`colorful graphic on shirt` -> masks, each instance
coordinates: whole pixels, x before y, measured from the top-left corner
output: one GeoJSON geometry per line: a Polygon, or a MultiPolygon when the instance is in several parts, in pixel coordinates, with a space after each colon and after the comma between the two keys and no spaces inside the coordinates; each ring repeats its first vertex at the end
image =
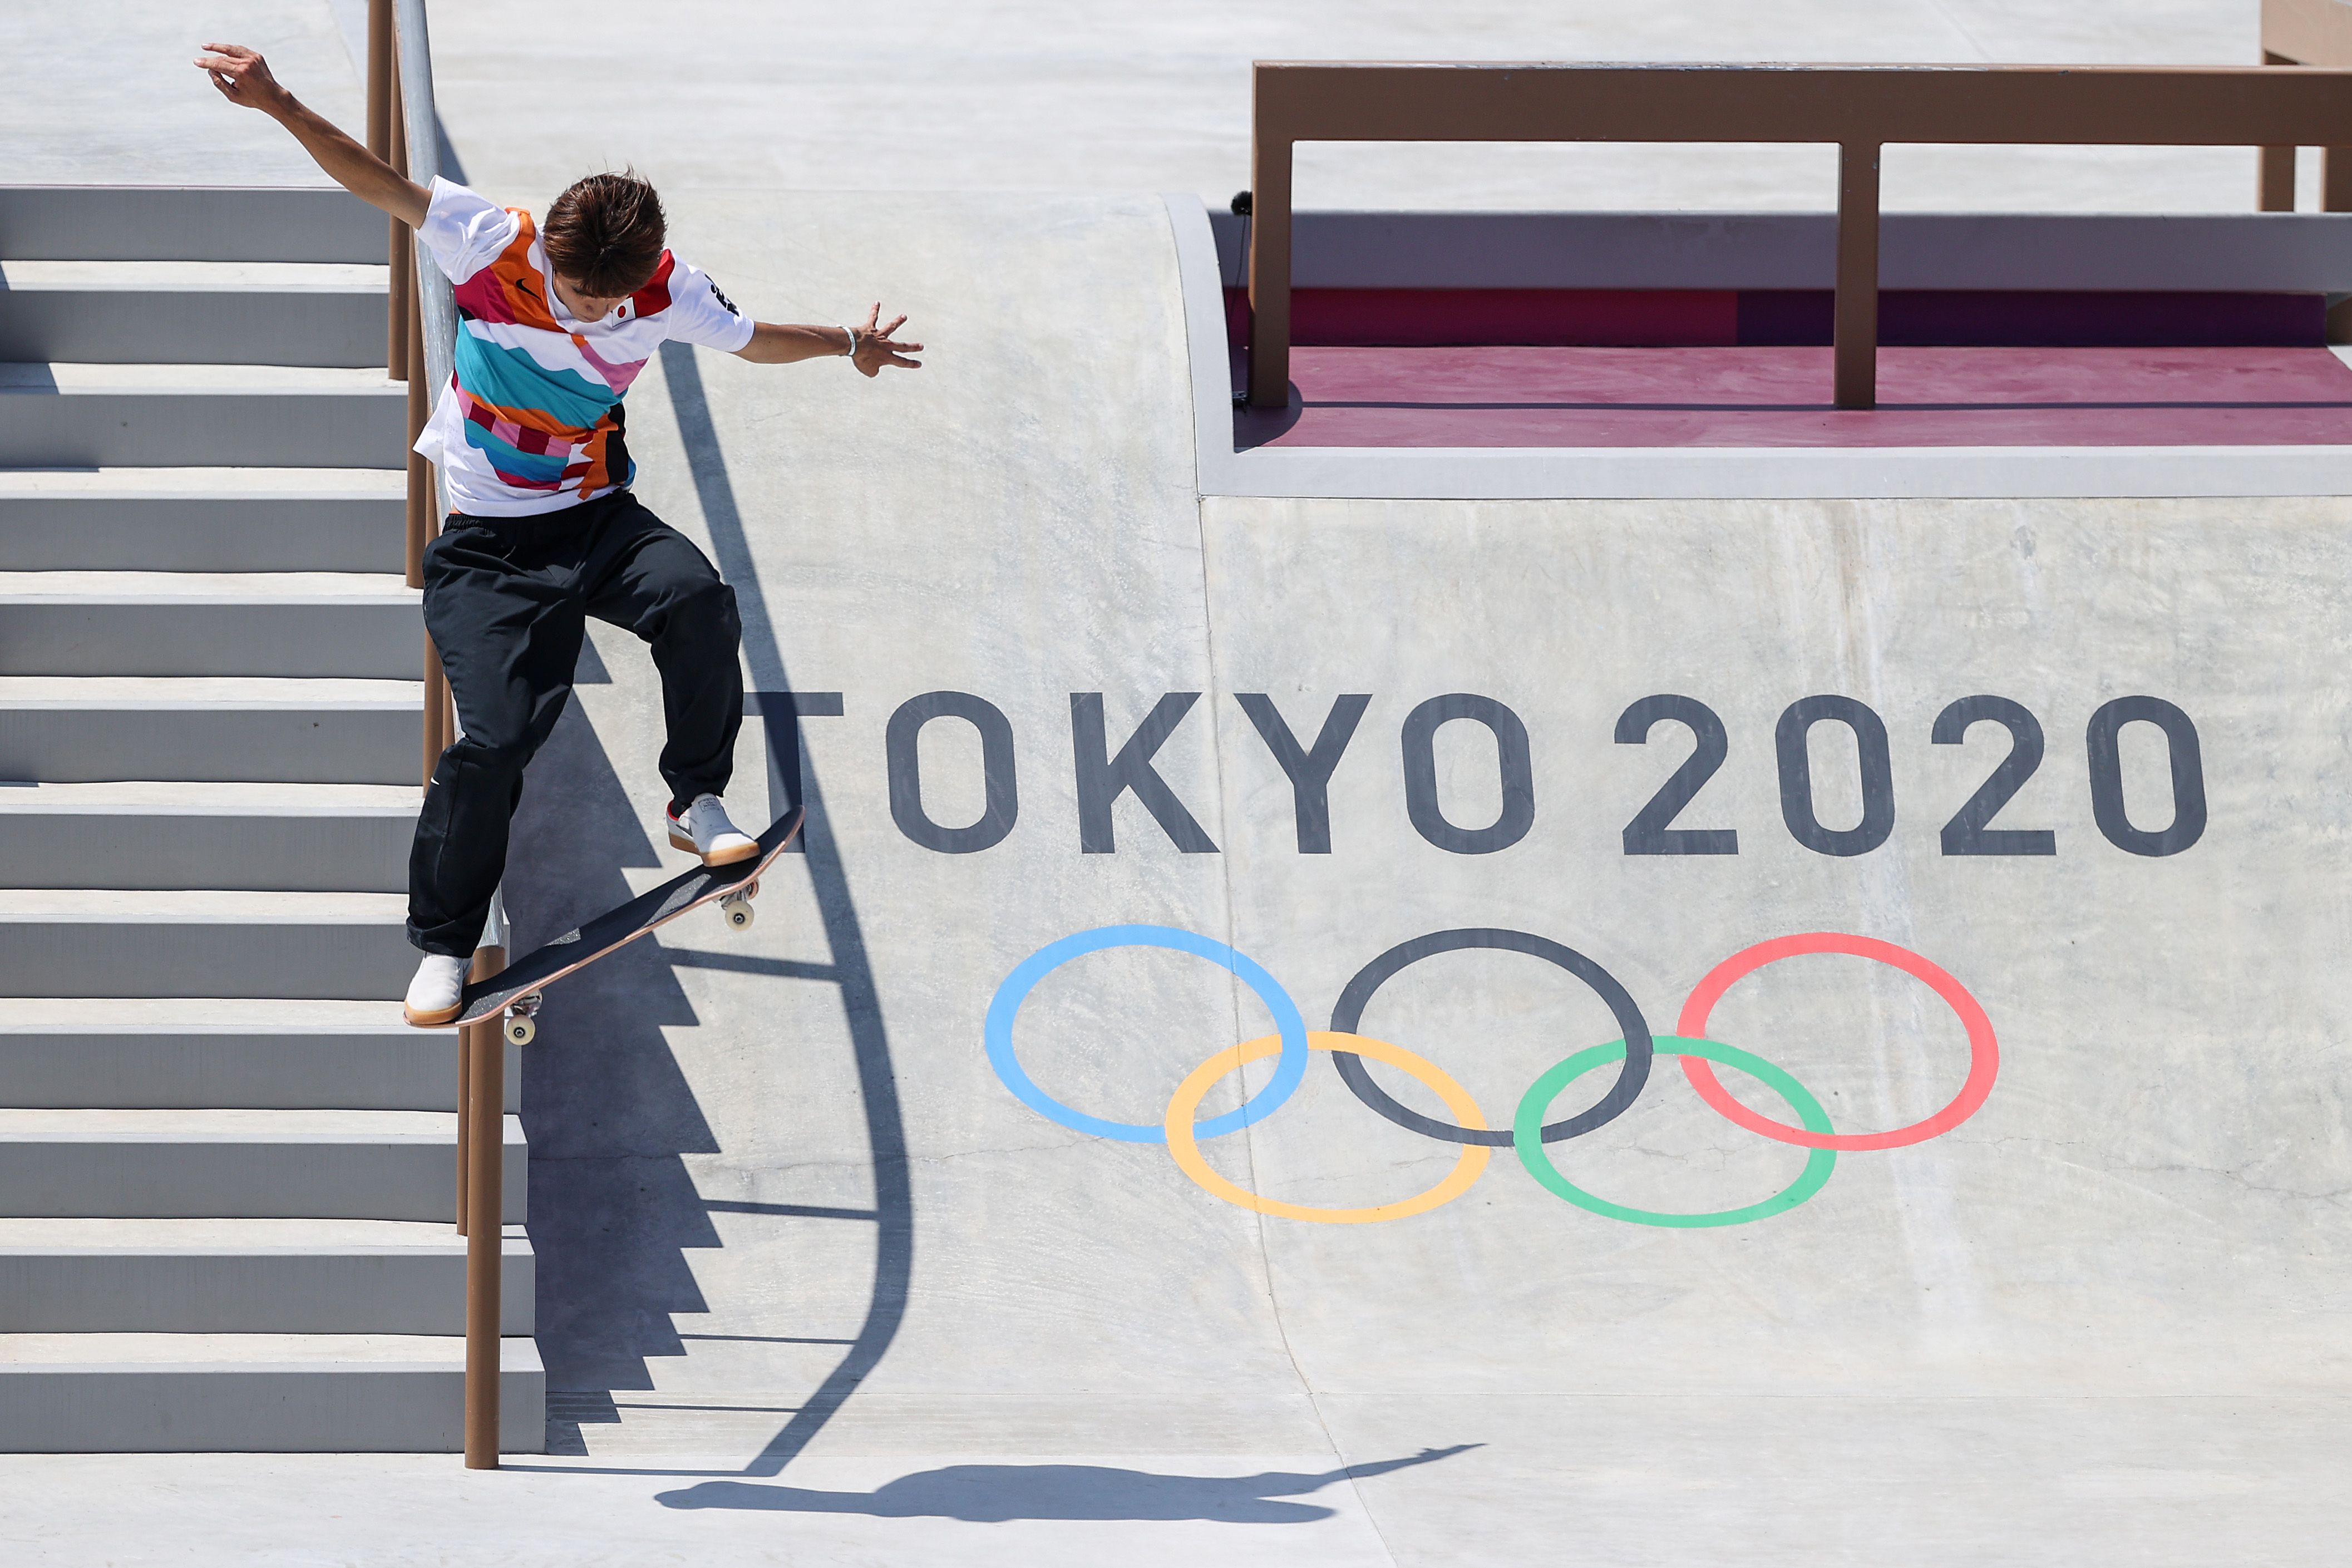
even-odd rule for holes
{"type": "Polygon", "coordinates": [[[672,338],[732,351],[748,341],[752,327],[700,272],[665,251],[652,278],[601,321],[577,322],[553,296],[546,257],[531,216],[520,209],[500,209],[465,187],[436,180],[422,236],[453,281],[460,321],[450,385],[416,448],[441,466],[454,510],[478,515],[529,515],[593,499],[632,481],[621,400],[662,342],[672,338]]]}

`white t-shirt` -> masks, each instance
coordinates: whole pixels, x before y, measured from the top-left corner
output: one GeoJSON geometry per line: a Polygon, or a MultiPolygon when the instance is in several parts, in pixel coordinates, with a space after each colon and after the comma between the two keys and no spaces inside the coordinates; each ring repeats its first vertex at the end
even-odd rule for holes
{"type": "Polygon", "coordinates": [[[415,449],[439,466],[452,510],[480,516],[521,516],[558,510],[627,485],[635,468],[625,450],[621,398],[662,342],[673,339],[732,353],[751,342],[754,327],[701,270],[665,251],[653,279],[599,321],[578,321],[552,290],[545,251],[528,212],[499,207],[465,187],[436,177],[420,237],[454,284],[459,317],[452,384],[442,395],[415,449]]]}

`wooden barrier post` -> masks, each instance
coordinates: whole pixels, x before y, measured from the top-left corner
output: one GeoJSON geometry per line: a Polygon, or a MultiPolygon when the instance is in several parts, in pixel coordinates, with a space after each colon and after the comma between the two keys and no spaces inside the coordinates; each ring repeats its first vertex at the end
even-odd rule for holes
{"type": "Polygon", "coordinates": [[[1246,398],[1251,406],[1281,409],[1288,405],[1291,300],[1292,193],[1294,144],[1284,128],[1267,126],[1267,107],[1263,100],[1265,76],[1259,72],[1260,101],[1255,117],[1253,146],[1251,243],[1246,261],[1251,317],[1246,398]]]}
{"type": "MultiPolygon", "coordinates": [[[[495,1036],[499,1031],[496,1023],[483,1023],[461,1029],[457,1054],[457,1107],[456,1230],[460,1237],[468,1234],[468,1192],[473,1118],[470,1099],[474,1037],[486,1029],[495,1036]]],[[[482,947],[476,950],[468,978],[476,982],[488,979],[503,967],[503,947],[482,947]]]]}
{"type": "MultiPolygon", "coordinates": [[[[392,0],[370,0],[368,21],[367,146],[370,152],[400,168],[405,164],[392,0]]],[[[397,219],[388,219],[388,260],[391,271],[387,302],[387,374],[394,381],[406,379],[408,340],[406,322],[409,275],[406,268],[410,232],[397,219]]]]}
{"type": "MultiPolygon", "coordinates": [[[[499,1373],[503,1243],[503,1164],[504,1038],[500,1019],[493,1018],[462,1031],[462,1048],[467,1058],[466,1094],[461,1110],[468,1157],[466,1183],[467,1236],[466,1344],[464,1387],[464,1442],[466,1468],[481,1469],[499,1467],[499,1373]]],[[[478,978],[494,975],[505,967],[505,949],[489,946],[477,951],[474,970],[478,978]]]]}
{"type": "Polygon", "coordinates": [[[415,373],[407,376],[406,426],[409,449],[406,453],[406,515],[405,580],[410,587],[422,587],[422,552],[436,532],[433,473],[427,460],[413,447],[430,413],[422,338],[422,313],[415,297],[415,285],[412,269],[405,310],[410,364],[415,373]]]}
{"type": "Polygon", "coordinates": [[[1875,364],[1879,308],[1880,145],[1847,143],[1841,146],[1833,316],[1833,403],[1841,409],[1869,409],[1875,406],[1875,364]]]}
{"type": "MultiPolygon", "coordinates": [[[[390,286],[394,320],[390,329],[387,372],[390,379],[413,382],[412,368],[423,365],[418,338],[413,232],[397,217],[388,219],[390,238],[390,286]]],[[[394,49],[387,70],[391,95],[388,111],[390,145],[385,156],[395,171],[404,176],[409,173],[404,110],[400,93],[400,76],[394,49]]]]}
{"type": "MultiPolygon", "coordinates": [[[[2266,145],[2259,148],[2257,208],[2265,212],[2292,212],[2294,208],[2298,149],[2294,145],[2276,146],[2266,145]]],[[[2265,65],[2281,66],[2297,63],[2284,56],[2265,49],[2263,58],[2265,65]]]]}

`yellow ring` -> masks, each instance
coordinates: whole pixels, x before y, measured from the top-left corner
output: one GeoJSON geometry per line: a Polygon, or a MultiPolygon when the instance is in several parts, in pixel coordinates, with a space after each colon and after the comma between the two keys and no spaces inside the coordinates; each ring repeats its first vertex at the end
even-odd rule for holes
{"type": "MultiPolygon", "coordinates": [[[[1324,1208],[1284,1203],[1247,1192],[1209,1167],[1201,1155],[1193,1132],[1194,1114],[1211,1087],[1246,1063],[1278,1054],[1280,1036],[1265,1036],[1217,1054],[1193,1071],[1175,1091],[1164,1117],[1167,1145],[1178,1166],[1198,1185],[1223,1200],[1259,1214],[1325,1224],[1363,1224],[1404,1218],[1438,1208],[1465,1192],[1481,1174],[1493,1151],[1486,1145],[1463,1145],[1454,1168],[1443,1182],[1414,1196],[1388,1205],[1354,1208],[1324,1208]]],[[[1412,1074],[1441,1097],[1462,1126],[1479,1131],[1486,1128],[1479,1109],[1465,1089],[1433,1063],[1388,1042],[1350,1034],[1314,1031],[1307,1036],[1312,1051],[1342,1051],[1372,1058],[1412,1074]]]]}

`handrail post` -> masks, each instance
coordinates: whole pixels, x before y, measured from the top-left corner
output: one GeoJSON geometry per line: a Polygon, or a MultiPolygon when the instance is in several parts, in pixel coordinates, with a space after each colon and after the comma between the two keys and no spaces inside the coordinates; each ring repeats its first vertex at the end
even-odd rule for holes
{"type": "Polygon", "coordinates": [[[1261,66],[1255,74],[1250,248],[1246,262],[1251,314],[1247,402],[1255,407],[1286,408],[1289,397],[1288,359],[1290,348],[1293,144],[1286,129],[1270,129],[1265,97],[1270,74],[1261,66]]]}
{"type": "Polygon", "coordinates": [[[367,47],[366,148],[373,155],[390,160],[392,141],[392,105],[395,91],[393,79],[394,42],[392,0],[369,0],[367,47]]]}
{"type": "MultiPolygon", "coordinates": [[[[499,1364],[501,1343],[501,1273],[503,1263],[503,1168],[504,1037],[499,1022],[494,1018],[461,1030],[461,1045],[467,1062],[461,1113],[468,1159],[465,1187],[467,1217],[466,1346],[464,1385],[464,1463],[470,1469],[499,1468],[499,1364]]],[[[503,947],[483,947],[475,954],[474,973],[484,978],[496,974],[506,965],[503,947]]]]}
{"type": "MultiPolygon", "coordinates": [[[[367,39],[367,150],[398,167],[404,163],[404,139],[400,131],[398,79],[393,0],[370,0],[367,39]]],[[[389,261],[392,269],[387,298],[387,374],[392,380],[405,379],[407,336],[405,325],[407,230],[397,219],[388,219],[389,261]]]]}
{"type": "Polygon", "coordinates": [[[1875,362],[1879,321],[1879,214],[1881,147],[1874,143],[1841,144],[1835,287],[1833,308],[1834,405],[1842,409],[1869,409],[1875,406],[1875,362]]]}

